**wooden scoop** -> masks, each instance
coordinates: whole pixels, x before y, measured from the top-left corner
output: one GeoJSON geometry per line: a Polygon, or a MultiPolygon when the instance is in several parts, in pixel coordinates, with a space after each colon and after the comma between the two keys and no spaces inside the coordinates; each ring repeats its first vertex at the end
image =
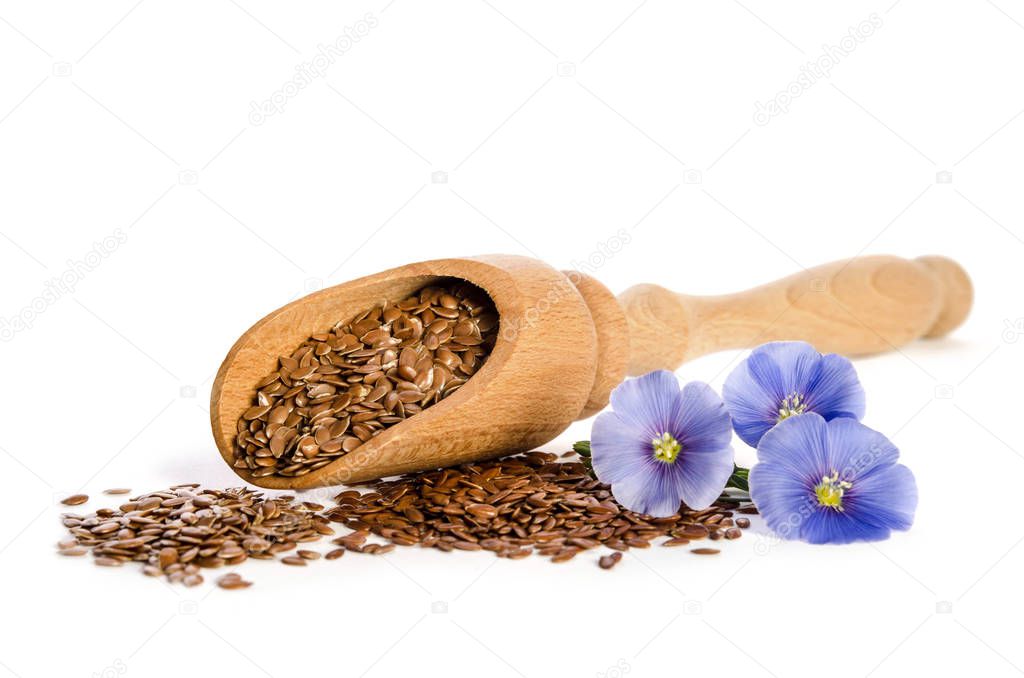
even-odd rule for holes
{"type": "Polygon", "coordinates": [[[871,256],[823,265],[745,292],[711,297],[684,296],[655,285],[635,285],[616,298],[597,279],[578,272],[559,272],[540,261],[520,256],[491,255],[430,261],[404,266],[316,292],[274,311],[251,327],[232,347],[219,370],[212,390],[211,419],[216,443],[225,461],[248,483],[273,488],[304,488],[341,484],[484,459],[533,448],[552,440],[574,420],[587,417],[604,408],[610,392],[624,377],[663,368],[672,370],[689,359],[720,350],[749,347],[773,340],[805,340],[823,352],[864,355],[896,348],[920,337],[940,337],[961,324],[971,308],[973,293],[969,277],[957,263],[939,256],[908,260],[890,256],[871,256]],[[441,279],[453,277],[468,281],[488,292],[500,316],[499,340],[482,368],[454,394],[403,422],[390,427],[345,456],[305,476],[255,478],[232,464],[237,421],[255,398],[255,385],[307,338],[386,300],[398,300],[441,279]]]}

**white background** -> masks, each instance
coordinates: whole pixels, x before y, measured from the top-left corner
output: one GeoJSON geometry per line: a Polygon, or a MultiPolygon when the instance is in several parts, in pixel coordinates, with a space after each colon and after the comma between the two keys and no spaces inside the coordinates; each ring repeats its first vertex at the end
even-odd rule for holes
{"type": "MultiPolygon", "coordinates": [[[[174,675],[339,675],[638,676],[686,673],[790,676],[1013,675],[1024,670],[1019,628],[1024,560],[1017,485],[1021,474],[1020,381],[1024,343],[1022,184],[1024,7],[1010,0],[986,2],[709,3],[633,2],[394,2],[281,4],[254,0],[128,1],[103,3],[0,3],[0,306],[5,322],[30,317],[31,328],[4,328],[0,472],[4,482],[0,528],[0,676],[174,675]],[[869,402],[866,423],[892,437],[918,478],[920,505],[915,528],[884,543],[842,547],[769,543],[760,524],[713,559],[661,547],[630,553],[611,573],[597,569],[593,552],[563,565],[401,548],[384,558],[351,556],[300,570],[257,561],[238,569],[256,583],[250,590],[189,589],[55,555],[61,496],[81,489],[94,496],[87,509],[117,503],[100,490],[125,485],[142,492],[193,479],[221,488],[237,481],[215,452],[206,408],[212,376],[233,340],[263,314],[308,291],[423,258],[499,252],[528,254],[564,269],[584,261],[622,228],[632,239],[595,273],[614,291],[646,281],[697,294],[734,291],[826,261],[867,253],[954,255],[973,275],[978,299],[972,317],[953,336],[857,363],[869,402]],[[276,114],[252,125],[249,107],[279,91],[300,66],[370,12],[376,26],[276,114]],[[753,112],[874,13],[882,26],[791,102],[787,112],[759,126],[753,112]],[[120,233],[124,241],[96,261],[95,244],[120,233]],[[63,275],[74,285],[54,296],[48,282],[63,275]]],[[[720,385],[740,354],[729,351],[688,363],[678,375],[720,385]]],[[[590,430],[582,421],[544,449],[560,452],[590,430]]],[[[753,455],[736,440],[741,462],[753,455]]]]}

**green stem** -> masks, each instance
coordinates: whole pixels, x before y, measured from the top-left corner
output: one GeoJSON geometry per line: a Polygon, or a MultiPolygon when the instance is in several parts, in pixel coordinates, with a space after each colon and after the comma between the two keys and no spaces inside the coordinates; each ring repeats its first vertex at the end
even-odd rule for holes
{"type": "Polygon", "coordinates": [[[749,475],[749,469],[734,465],[734,469],[726,484],[726,488],[734,488],[745,492],[749,492],[749,483],[748,479],[749,475]]]}

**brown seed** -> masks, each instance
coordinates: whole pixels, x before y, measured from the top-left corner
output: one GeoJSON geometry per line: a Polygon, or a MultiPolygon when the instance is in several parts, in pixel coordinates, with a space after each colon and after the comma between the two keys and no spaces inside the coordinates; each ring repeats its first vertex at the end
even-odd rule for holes
{"type": "Polygon", "coordinates": [[[160,569],[166,569],[171,565],[178,561],[178,551],[172,547],[165,547],[159,551],[158,557],[160,569]]]}
{"type": "Polygon", "coordinates": [[[321,554],[316,551],[304,549],[296,550],[296,554],[300,557],[306,560],[316,560],[320,558],[321,554]]]}
{"type": "Polygon", "coordinates": [[[342,557],[345,553],[346,549],[342,548],[338,548],[330,551],[325,554],[324,558],[327,560],[334,560],[342,557]]]}
{"type": "Polygon", "coordinates": [[[84,547],[80,546],[74,546],[72,547],[62,548],[58,550],[58,554],[65,556],[80,556],[84,555],[88,553],[88,549],[84,547]]]}
{"type": "Polygon", "coordinates": [[[559,551],[551,558],[551,562],[556,563],[566,562],[575,557],[579,553],[579,549],[573,548],[566,548],[559,551]]]}
{"type": "Polygon", "coordinates": [[[724,534],[725,538],[730,540],[739,538],[742,536],[742,532],[739,528],[731,527],[726,530],[724,534]]]}
{"type": "Polygon", "coordinates": [[[699,539],[706,538],[709,534],[709,530],[701,525],[685,525],[680,532],[679,536],[691,539],[699,539]]]}
{"type": "Polygon", "coordinates": [[[122,561],[111,557],[102,556],[94,558],[94,563],[99,566],[114,567],[120,567],[123,563],[122,561]]]}
{"type": "Polygon", "coordinates": [[[489,505],[477,503],[467,505],[466,510],[475,517],[483,519],[492,519],[496,517],[498,512],[496,508],[489,505]]]}
{"type": "Polygon", "coordinates": [[[679,537],[671,538],[662,543],[662,546],[667,547],[672,547],[690,544],[690,540],[685,538],[679,537]]]}
{"type": "Polygon", "coordinates": [[[84,504],[88,501],[89,497],[85,494],[75,494],[64,498],[60,503],[71,506],[84,504]]]}
{"type": "Polygon", "coordinates": [[[287,565],[298,566],[306,566],[306,559],[296,556],[287,556],[282,558],[281,557],[281,562],[287,565]]]}
{"type": "Polygon", "coordinates": [[[600,557],[598,564],[601,569],[610,569],[616,565],[622,558],[621,552],[613,552],[613,553],[600,557]]]}
{"type": "Polygon", "coordinates": [[[121,495],[128,494],[132,491],[128,488],[113,488],[105,490],[104,489],[104,493],[110,495],[121,495]]]}
{"type": "Polygon", "coordinates": [[[749,527],[751,523],[749,519],[741,517],[735,520],[736,526],[744,529],[749,527]]]}
{"type": "Polygon", "coordinates": [[[720,553],[720,549],[708,548],[698,548],[694,549],[691,549],[691,553],[702,555],[712,555],[720,553]]]}
{"type": "Polygon", "coordinates": [[[232,572],[221,576],[216,581],[217,585],[222,588],[231,590],[245,588],[251,586],[251,582],[245,580],[237,573],[232,572]]]}

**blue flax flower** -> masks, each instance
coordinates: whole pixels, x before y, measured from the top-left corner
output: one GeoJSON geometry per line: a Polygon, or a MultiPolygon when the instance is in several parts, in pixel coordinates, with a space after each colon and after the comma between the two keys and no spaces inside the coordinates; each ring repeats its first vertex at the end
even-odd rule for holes
{"type": "Polygon", "coordinates": [[[885,436],[850,418],[838,418],[828,422],[817,414],[810,413],[788,418],[764,435],[757,450],[758,462],[749,473],[750,496],[769,527],[779,536],[817,544],[880,540],[887,538],[892,530],[907,530],[912,523],[917,503],[916,481],[910,470],[897,462],[899,451],[885,436]]]}
{"type": "Polygon", "coordinates": [[[733,469],[730,418],[720,397],[705,383],[691,382],[681,389],[674,373],[663,370],[625,381],[615,388],[610,397],[612,410],[598,416],[592,428],[591,451],[593,467],[598,479],[610,485],[616,500],[629,510],[657,517],[670,516],[679,510],[681,500],[692,509],[704,509],[719,497],[733,469]]]}
{"type": "Polygon", "coordinates": [[[789,417],[807,412],[814,412],[829,420],[839,417],[851,417],[858,420],[864,415],[865,405],[864,391],[849,360],[837,354],[822,355],[806,342],[771,342],[759,347],[727,377],[723,389],[723,395],[737,434],[748,445],[756,447],[762,436],[775,425],[789,417]]]}

